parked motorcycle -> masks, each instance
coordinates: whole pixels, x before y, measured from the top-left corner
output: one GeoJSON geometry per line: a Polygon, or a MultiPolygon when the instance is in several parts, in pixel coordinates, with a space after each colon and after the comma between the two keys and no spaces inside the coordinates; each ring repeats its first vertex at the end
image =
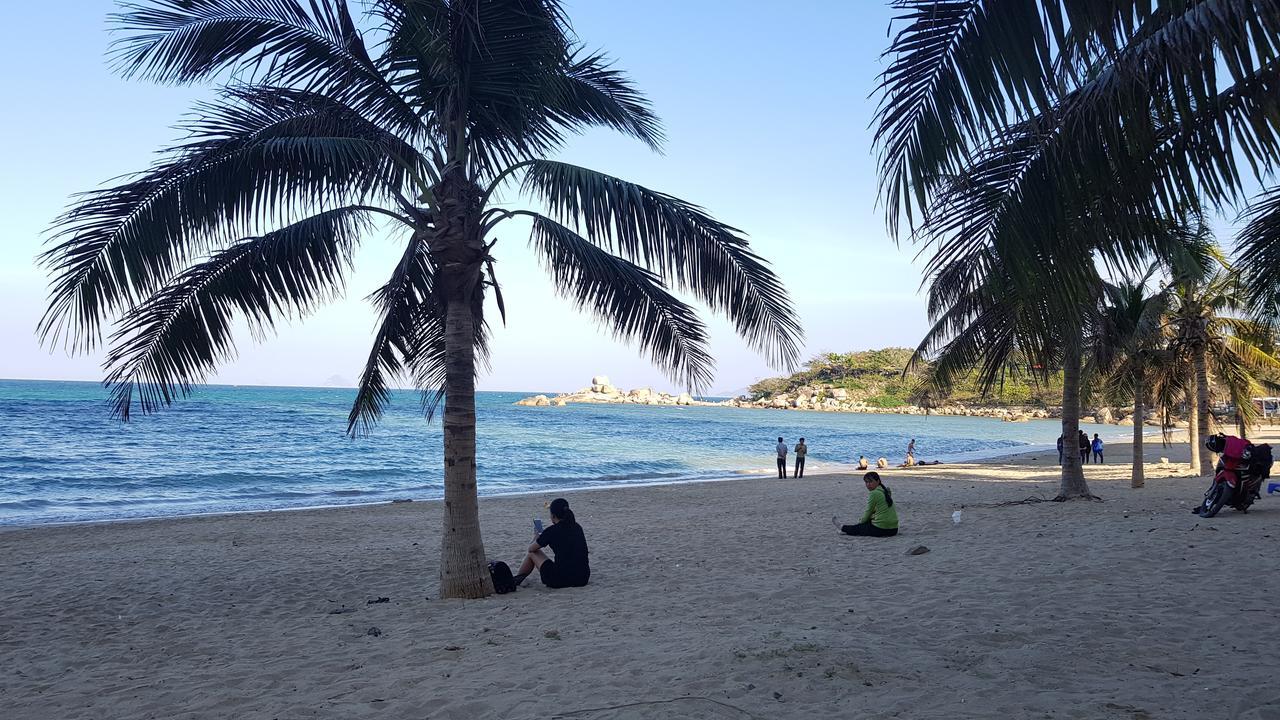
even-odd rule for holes
{"type": "Polygon", "coordinates": [[[1204,501],[1193,512],[1205,518],[1213,518],[1224,506],[1229,506],[1246,513],[1253,502],[1261,497],[1260,493],[1264,480],[1270,476],[1273,459],[1270,445],[1265,444],[1255,445],[1239,437],[1218,434],[1209,437],[1205,442],[1206,448],[1219,455],[1212,484],[1205,494],[1204,501]]]}

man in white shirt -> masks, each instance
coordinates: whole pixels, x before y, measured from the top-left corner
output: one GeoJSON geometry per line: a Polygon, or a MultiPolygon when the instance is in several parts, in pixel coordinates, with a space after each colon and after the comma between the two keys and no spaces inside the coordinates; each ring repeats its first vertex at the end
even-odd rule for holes
{"type": "Polygon", "coordinates": [[[779,437],[776,449],[777,451],[777,461],[778,477],[784,480],[787,476],[787,459],[788,447],[781,436],[779,437]]]}

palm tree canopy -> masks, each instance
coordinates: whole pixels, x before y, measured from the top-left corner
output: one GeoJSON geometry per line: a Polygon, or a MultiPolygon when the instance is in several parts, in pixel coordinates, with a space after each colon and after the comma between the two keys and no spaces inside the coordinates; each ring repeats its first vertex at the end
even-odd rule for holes
{"type": "MultiPolygon", "coordinates": [[[[480,312],[488,290],[502,307],[489,234],[511,217],[532,219],[532,243],[560,293],[599,316],[618,338],[634,342],[679,382],[695,390],[706,388],[712,373],[705,328],[693,307],[670,291],[679,289],[731,319],[740,334],[775,365],[792,366],[798,357],[802,331],[784,287],[739,231],[686,201],[601,173],[548,159],[574,134],[590,127],[610,127],[657,149],[664,139],[658,119],[641,93],[602,53],[587,50],[575,36],[558,0],[375,0],[358,21],[344,0],[141,0],[114,17],[113,63],[124,75],[177,84],[224,80],[215,100],[198,105],[181,143],[166,149],[152,167],[105,189],[84,193],[56,223],[53,243],[41,258],[53,275],[48,309],[39,327],[45,341],[82,352],[108,343],[106,368],[117,416],[153,411],[185,393],[235,353],[231,328],[242,318],[260,335],[282,318],[301,316],[343,291],[355,248],[375,220],[402,230],[405,251],[372,301],[380,315],[349,422],[351,432],[364,430],[381,415],[393,383],[408,379],[430,399],[438,399],[444,371],[443,307],[449,298],[466,298],[480,312]],[[546,207],[546,213],[499,207],[501,194],[517,190],[546,207]]],[[[488,329],[481,319],[473,340],[483,356],[488,329]]]]}
{"type": "Polygon", "coordinates": [[[894,0],[898,29],[886,54],[890,64],[882,76],[876,139],[880,152],[882,198],[892,229],[904,218],[911,224],[929,212],[938,179],[960,173],[994,140],[1032,118],[1049,115],[1037,160],[1011,178],[1030,208],[1051,192],[1036,185],[1053,182],[1054,173],[1037,171],[1037,163],[1054,165],[1069,182],[1052,190],[1069,207],[1085,206],[1071,196],[1120,178],[1145,215],[1179,215],[1203,196],[1216,203],[1237,199],[1243,183],[1236,162],[1244,160],[1259,180],[1273,168],[1280,140],[1276,85],[1280,78],[1280,1],[1267,0],[894,0]]]}

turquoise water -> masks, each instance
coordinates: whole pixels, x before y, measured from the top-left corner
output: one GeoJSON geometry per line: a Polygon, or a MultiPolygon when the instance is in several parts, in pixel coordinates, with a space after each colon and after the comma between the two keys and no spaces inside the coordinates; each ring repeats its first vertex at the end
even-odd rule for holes
{"type": "MultiPolygon", "coordinates": [[[[400,498],[429,499],[442,497],[441,428],[424,420],[416,393],[398,393],[387,416],[370,437],[353,440],[343,435],[353,389],[206,386],[166,411],[125,424],[110,420],[105,389],[95,383],[0,380],[0,523],[9,525],[364,503],[400,498]]],[[[901,462],[908,439],[915,437],[919,459],[953,461],[1053,444],[1061,430],[1057,421],[1005,423],[989,419],[846,414],[707,407],[572,405],[565,407],[516,407],[512,402],[531,393],[478,393],[479,488],[482,494],[730,478],[753,472],[773,473],[776,437],[783,434],[790,445],[803,435],[809,446],[808,472],[856,461],[858,454],[901,462]]],[[[1102,426],[1085,428],[1111,438],[1125,435],[1124,428],[1102,426]]]]}

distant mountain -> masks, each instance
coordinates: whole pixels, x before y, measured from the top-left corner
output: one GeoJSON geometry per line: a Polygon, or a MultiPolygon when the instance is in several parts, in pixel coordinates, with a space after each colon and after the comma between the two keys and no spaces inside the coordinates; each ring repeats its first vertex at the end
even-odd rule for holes
{"type": "Polygon", "coordinates": [[[355,383],[341,375],[335,374],[330,376],[323,382],[322,387],[349,388],[355,387],[355,383]]]}

